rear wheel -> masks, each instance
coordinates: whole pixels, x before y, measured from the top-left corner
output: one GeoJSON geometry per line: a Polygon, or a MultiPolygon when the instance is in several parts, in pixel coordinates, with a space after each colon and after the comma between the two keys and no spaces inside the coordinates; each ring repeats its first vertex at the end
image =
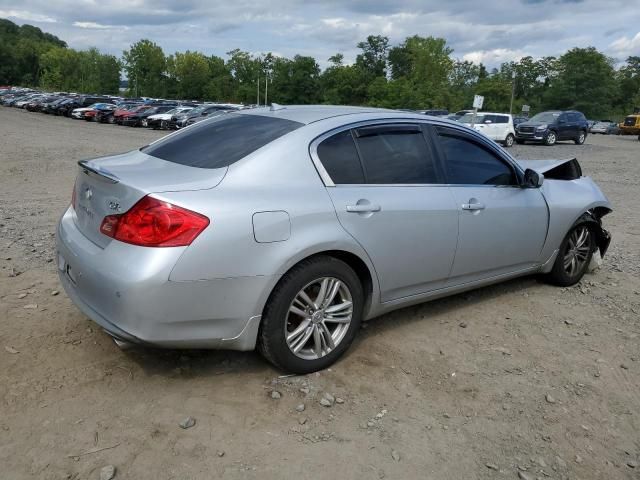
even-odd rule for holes
{"type": "Polygon", "coordinates": [[[161,120],[160,125],[160,127],[162,130],[166,130],[168,128],[168,124],[167,120],[161,120]]]}
{"type": "Polygon", "coordinates": [[[507,148],[509,148],[513,146],[515,138],[513,134],[508,134],[504,142],[504,146],[507,148]]]}
{"type": "Polygon", "coordinates": [[[583,145],[586,139],[586,132],[582,131],[581,131],[579,135],[574,141],[576,145],[583,145]]]}
{"type": "Polygon", "coordinates": [[[271,295],[264,312],[258,339],[258,349],[267,360],[281,369],[300,374],[309,373],[326,368],[332,364],[347,350],[354,338],[361,322],[363,303],[363,289],[358,277],[346,263],[332,257],[320,256],[303,261],[283,276],[271,295]]]}
{"type": "Polygon", "coordinates": [[[555,132],[551,131],[547,134],[547,135],[545,139],[545,145],[550,146],[554,146],[557,141],[557,137],[555,132]]]}
{"type": "Polygon", "coordinates": [[[580,281],[587,269],[591,259],[595,246],[595,239],[588,225],[583,223],[576,226],[567,234],[560,247],[559,252],[552,270],[549,275],[549,280],[553,283],[560,286],[570,286],[575,284],[580,281]]]}

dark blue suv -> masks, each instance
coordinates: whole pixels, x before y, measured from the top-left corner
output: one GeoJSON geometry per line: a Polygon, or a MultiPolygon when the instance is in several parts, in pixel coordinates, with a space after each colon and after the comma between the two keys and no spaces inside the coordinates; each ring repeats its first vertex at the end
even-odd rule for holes
{"type": "Polygon", "coordinates": [[[579,145],[583,144],[587,137],[588,127],[587,121],[585,117],[581,112],[575,111],[548,111],[539,113],[526,122],[518,124],[515,130],[517,143],[522,144],[528,141],[549,145],[554,145],[557,141],[568,140],[572,140],[579,145]]]}

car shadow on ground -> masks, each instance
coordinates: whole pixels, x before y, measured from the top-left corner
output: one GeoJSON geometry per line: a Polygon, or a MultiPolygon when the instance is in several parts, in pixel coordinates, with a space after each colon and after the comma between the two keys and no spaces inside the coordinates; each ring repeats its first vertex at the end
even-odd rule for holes
{"type": "MultiPolygon", "coordinates": [[[[158,375],[168,377],[185,379],[234,374],[246,375],[250,374],[268,377],[287,375],[288,372],[281,371],[272,366],[255,351],[243,352],[219,350],[186,350],[133,347],[122,352],[127,358],[138,365],[149,375],[158,375]]],[[[492,301],[500,297],[515,293],[523,293],[540,283],[535,276],[528,276],[477,289],[394,311],[366,322],[356,336],[354,342],[341,361],[348,358],[362,349],[371,338],[391,329],[420,322],[429,322],[431,316],[453,314],[458,309],[492,301]]]]}

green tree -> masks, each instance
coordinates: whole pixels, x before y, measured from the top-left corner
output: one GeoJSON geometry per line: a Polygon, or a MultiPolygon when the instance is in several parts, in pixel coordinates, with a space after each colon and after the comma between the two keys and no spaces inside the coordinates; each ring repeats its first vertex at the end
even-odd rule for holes
{"type": "Polygon", "coordinates": [[[210,76],[204,90],[205,99],[217,101],[228,102],[235,100],[234,91],[234,80],[228,67],[222,58],[216,56],[212,56],[208,58],[210,76]]]}
{"type": "Polygon", "coordinates": [[[160,46],[144,38],[132,45],[129,50],[123,51],[123,66],[129,81],[129,93],[134,96],[140,96],[161,97],[165,95],[166,89],[166,58],[160,46]]]}
{"type": "Polygon", "coordinates": [[[270,94],[269,98],[278,103],[289,104],[311,104],[320,102],[320,79],[319,81],[320,68],[313,57],[296,55],[292,60],[284,58],[276,58],[273,63],[272,68],[272,82],[270,88],[270,94]]]}
{"type": "Polygon", "coordinates": [[[398,46],[391,49],[389,56],[389,61],[392,74],[391,85],[395,85],[398,80],[405,79],[397,85],[404,88],[408,81],[411,94],[409,99],[404,95],[396,96],[393,103],[409,101],[406,105],[395,104],[394,107],[401,108],[429,108],[447,106],[449,98],[449,80],[454,68],[454,62],[451,57],[453,50],[447,46],[445,38],[421,37],[416,35],[408,38],[398,46]]]}
{"type": "Polygon", "coordinates": [[[361,73],[357,67],[350,65],[343,65],[343,54],[337,54],[329,58],[331,65],[322,72],[319,78],[321,102],[326,104],[341,105],[357,105],[362,102],[361,73]]]}
{"type": "Polygon", "coordinates": [[[573,48],[559,58],[556,63],[556,76],[552,79],[549,87],[544,96],[544,104],[545,108],[568,109],[573,108],[582,112],[589,118],[605,118],[611,111],[615,86],[613,60],[597,50],[593,46],[588,48],[573,48]]]}
{"type": "Polygon", "coordinates": [[[167,60],[168,65],[172,65],[171,70],[177,84],[177,97],[185,99],[193,99],[202,100],[205,95],[205,90],[211,74],[209,60],[203,53],[187,51],[183,53],[176,53],[167,60]]]}

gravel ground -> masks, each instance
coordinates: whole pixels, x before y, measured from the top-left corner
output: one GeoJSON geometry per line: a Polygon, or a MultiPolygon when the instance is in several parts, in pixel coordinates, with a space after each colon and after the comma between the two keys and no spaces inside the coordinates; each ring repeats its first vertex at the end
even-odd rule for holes
{"type": "Polygon", "coordinates": [[[301,478],[560,479],[639,479],[640,461],[640,221],[639,214],[640,144],[635,137],[589,137],[586,145],[515,146],[511,153],[522,158],[579,158],[585,173],[594,177],[616,208],[604,221],[614,237],[603,267],[572,288],[555,288],[528,277],[395,312],[368,323],[345,358],[329,370],[306,376],[283,377],[254,353],[195,351],[119,350],[107,336],[77,310],[60,290],[52,260],[54,223],[69,203],[77,160],[136,148],[161,136],[161,132],[94,124],[0,107],[0,470],[2,479],[97,479],[115,466],[115,479],[301,478]]]}

